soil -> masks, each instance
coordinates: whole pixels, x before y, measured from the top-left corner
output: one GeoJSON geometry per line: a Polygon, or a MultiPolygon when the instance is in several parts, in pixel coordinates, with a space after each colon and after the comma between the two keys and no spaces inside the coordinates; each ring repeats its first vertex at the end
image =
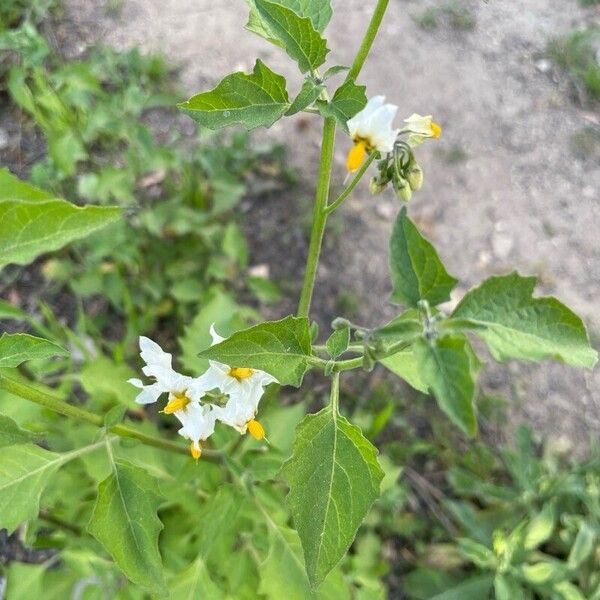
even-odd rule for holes
{"type": "MultiPolygon", "coordinates": [[[[576,102],[570,82],[543,56],[549,39],[600,19],[598,9],[580,7],[576,0],[526,0],[518,2],[463,0],[477,20],[473,30],[458,30],[444,17],[435,29],[424,30],[415,19],[428,7],[441,4],[416,0],[391,0],[387,17],[360,80],[368,86],[369,94],[383,94],[400,107],[398,115],[431,114],[445,127],[441,140],[421,146],[417,154],[426,174],[424,188],[412,201],[409,213],[434,242],[451,273],[462,282],[453,301],[488,275],[517,268],[523,274],[539,274],[539,293],[556,295],[584,317],[596,341],[600,335],[600,318],[595,310],[600,290],[600,163],[571,153],[571,136],[588,125],[600,126],[599,108],[576,102]]],[[[124,48],[139,45],[150,51],[159,51],[180,67],[181,82],[188,95],[213,87],[222,76],[234,70],[250,71],[256,56],[290,78],[292,92],[302,83],[283,51],[243,29],[248,12],[243,0],[127,0],[94,4],[85,0],[65,0],[66,22],[73,20],[85,35],[67,50],[74,57],[98,41],[124,48]]],[[[375,324],[397,312],[388,302],[387,245],[398,202],[391,193],[372,198],[363,184],[332,223],[314,304],[318,319],[325,324],[341,310],[361,306],[356,317],[366,324],[375,324]]],[[[512,423],[527,422],[548,437],[564,437],[577,445],[600,432],[600,370],[581,372],[562,365],[513,363],[498,366],[489,364],[483,379],[484,388],[511,398],[512,423]]],[[[306,247],[306,216],[316,165],[320,135],[318,120],[297,115],[255,135],[257,139],[276,139],[289,145],[290,163],[298,168],[303,183],[287,196],[252,200],[249,209],[249,230],[254,264],[267,264],[275,278],[285,280],[293,291],[299,286],[306,247]]],[[[349,64],[375,2],[362,0],[333,0],[334,17],[327,31],[331,64],[349,64]]],[[[338,136],[334,187],[341,187],[348,139],[338,136]]],[[[280,312],[293,311],[291,300],[280,312]]]]}

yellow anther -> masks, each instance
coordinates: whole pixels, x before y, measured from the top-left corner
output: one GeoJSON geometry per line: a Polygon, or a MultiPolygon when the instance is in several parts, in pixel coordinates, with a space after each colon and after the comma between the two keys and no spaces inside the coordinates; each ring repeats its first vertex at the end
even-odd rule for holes
{"type": "Polygon", "coordinates": [[[367,142],[359,139],[355,141],[355,142],[347,157],[347,170],[350,172],[354,172],[360,168],[364,161],[366,157],[367,153],[367,142]]]}
{"type": "Polygon", "coordinates": [[[432,121],[431,124],[431,128],[432,136],[435,140],[436,139],[440,137],[442,132],[442,128],[439,124],[432,121]]]}
{"type": "Polygon", "coordinates": [[[263,427],[259,421],[252,419],[247,424],[247,429],[251,436],[257,440],[261,440],[265,438],[265,431],[263,427]]]}
{"type": "Polygon", "coordinates": [[[190,452],[193,458],[196,460],[200,459],[202,453],[201,448],[199,443],[193,442],[190,445],[190,452]]]}
{"type": "Polygon", "coordinates": [[[171,394],[173,396],[165,407],[163,412],[166,414],[172,414],[178,411],[185,409],[188,404],[190,403],[190,399],[184,394],[171,394]]]}
{"type": "Polygon", "coordinates": [[[240,367],[231,367],[228,374],[232,377],[240,381],[249,377],[252,376],[253,372],[252,368],[240,367]]]}

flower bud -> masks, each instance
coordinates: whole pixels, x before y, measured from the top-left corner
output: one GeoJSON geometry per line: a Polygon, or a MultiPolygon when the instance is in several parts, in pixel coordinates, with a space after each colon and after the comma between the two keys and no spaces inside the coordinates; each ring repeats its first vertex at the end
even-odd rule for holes
{"type": "Polygon", "coordinates": [[[386,188],[387,182],[383,182],[380,177],[372,177],[369,182],[369,190],[371,194],[376,195],[380,193],[386,188]]]}
{"type": "Polygon", "coordinates": [[[423,184],[423,172],[420,166],[415,162],[408,170],[406,177],[412,191],[416,191],[420,190],[423,184]]]}
{"type": "Polygon", "coordinates": [[[393,182],[393,186],[395,191],[398,198],[405,202],[407,202],[411,199],[412,195],[412,190],[410,185],[408,181],[402,177],[394,177],[393,182]]]}

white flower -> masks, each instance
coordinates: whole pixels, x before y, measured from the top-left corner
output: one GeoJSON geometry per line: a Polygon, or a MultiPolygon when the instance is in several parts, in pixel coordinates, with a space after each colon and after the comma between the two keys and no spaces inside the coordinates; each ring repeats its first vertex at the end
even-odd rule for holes
{"type": "Polygon", "coordinates": [[[135,400],[141,404],[147,404],[155,402],[162,393],[168,393],[168,401],[163,411],[166,414],[174,414],[183,425],[179,432],[183,437],[191,440],[190,451],[193,457],[197,459],[201,454],[200,441],[204,440],[213,433],[215,421],[217,415],[214,411],[212,405],[201,405],[200,400],[210,388],[205,388],[203,377],[195,378],[183,375],[173,370],[172,365],[172,356],[162,350],[160,346],[148,338],[140,337],[140,354],[146,365],[142,370],[146,376],[154,378],[155,382],[146,386],[140,379],[134,378],[127,381],[142,390],[135,400]]]}
{"type": "Polygon", "coordinates": [[[414,112],[410,117],[404,120],[405,124],[406,122],[408,126],[401,130],[401,133],[409,133],[408,143],[411,147],[415,147],[421,144],[425,139],[430,138],[436,139],[440,137],[442,130],[441,126],[433,121],[432,120],[432,115],[422,116],[414,112]]]}
{"type": "Polygon", "coordinates": [[[382,153],[392,152],[399,130],[392,128],[392,122],[396,114],[398,107],[391,104],[384,104],[385,96],[375,96],[368,101],[366,107],[347,122],[349,132],[354,144],[348,155],[347,162],[348,171],[353,172],[359,169],[366,157],[367,153],[378,151],[382,153]]]}
{"type": "Polygon", "coordinates": [[[191,440],[190,451],[195,460],[201,457],[201,446],[200,441],[204,441],[214,432],[215,424],[218,414],[213,405],[207,404],[202,405],[196,402],[190,402],[185,408],[173,412],[182,425],[178,432],[181,436],[191,440]]]}
{"type": "MultiPolygon", "coordinates": [[[[246,367],[231,366],[211,360],[209,368],[201,377],[202,385],[208,390],[216,388],[230,397],[224,407],[215,407],[219,420],[242,433],[249,432],[258,439],[262,439],[264,435],[264,428],[254,419],[266,385],[277,381],[274,377],[263,371],[246,367]]],[[[213,341],[213,345],[221,342],[225,339],[218,334],[212,325],[210,331],[213,341]]]]}

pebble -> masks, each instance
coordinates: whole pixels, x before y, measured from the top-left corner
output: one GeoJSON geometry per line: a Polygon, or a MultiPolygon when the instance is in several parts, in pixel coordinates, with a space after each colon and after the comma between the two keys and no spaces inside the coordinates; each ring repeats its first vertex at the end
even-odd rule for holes
{"type": "Polygon", "coordinates": [[[550,60],[543,58],[545,59],[540,59],[535,62],[535,66],[538,71],[545,74],[551,71],[552,67],[553,66],[551,61],[550,60]]]}

